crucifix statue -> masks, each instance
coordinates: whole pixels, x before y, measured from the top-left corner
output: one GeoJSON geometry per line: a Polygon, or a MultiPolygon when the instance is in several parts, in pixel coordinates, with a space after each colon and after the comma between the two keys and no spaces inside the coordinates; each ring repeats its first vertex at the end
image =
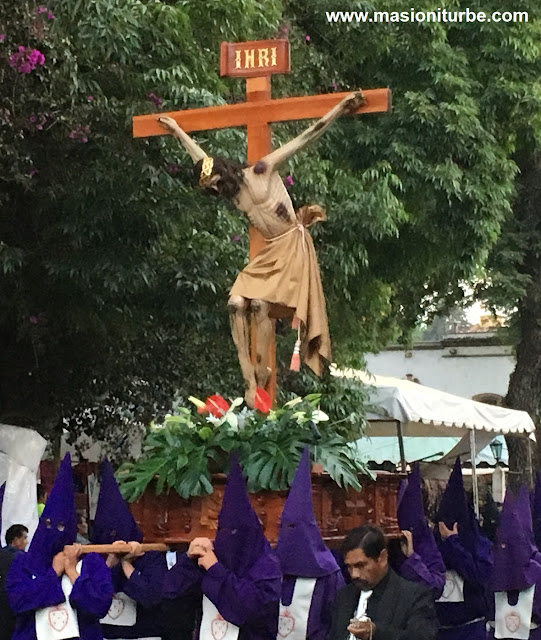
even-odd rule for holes
{"type": "Polygon", "coordinates": [[[274,318],[289,317],[298,334],[290,367],[297,371],[302,360],[319,376],[322,366],[321,359],[330,361],[331,353],[325,303],[314,246],[307,227],[326,218],[323,210],[318,205],[306,205],[296,211],[277,169],[290,157],[318,138],[339,116],[364,111],[386,111],[390,109],[390,93],[387,89],[276,100],[270,100],[270,76],[280,65],[280,51],[284,51],[284,41],[264,41],[253,43],[240,43],[240,49],[227,51],[226,42],[222,47],[222,67],[226,65],[223,52],[236,69],[231,75],[243,75],[242,62],[247,63],[248,102],[240,104],[198,109],[155,116],[135,116],[134,135],[141,136],[169,133],[179,140],[193,161],[199,186],[206,191],[226,197],[244,214],[258,236],[251,235],[251,250],[256,243],[257,251],[251,251],[251,260],[239,274],[231,289],[228,303],[232,332],[246,388],[245,397],[247,404],[253,408],[257,388],[265,388],[274,374],[274,318]],[[197,130],[246,124],[248,128],[248,166],[220,157],[210,157],[186,132],[197,130]],[[314,117],[323,116],[298,136],[273,152],[270,147],[270,122],[314,117]],[[197,124],[185,119],[191,114],[197,124]],[[329,105],[322,113],[321,104],[329,105]]]}

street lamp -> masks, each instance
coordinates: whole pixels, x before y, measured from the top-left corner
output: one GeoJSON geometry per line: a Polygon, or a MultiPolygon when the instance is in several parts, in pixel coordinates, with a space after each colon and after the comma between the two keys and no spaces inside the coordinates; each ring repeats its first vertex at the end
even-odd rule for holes
{"type": "Polygon", "coordinates": [[[499,464],[501,460],[503,447],[503,442],[502,444],[501,440],[495,439],[490,443],[490,447],[492,454],[496,461],[497,466],[499,464]]]}

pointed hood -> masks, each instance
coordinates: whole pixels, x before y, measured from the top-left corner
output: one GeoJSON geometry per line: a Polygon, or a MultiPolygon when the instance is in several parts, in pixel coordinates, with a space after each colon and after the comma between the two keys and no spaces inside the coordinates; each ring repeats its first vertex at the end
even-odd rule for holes
{"type": "MultiPolygon", "coordinates": [[[[481,536],[479,525],[472,508],[467,502],[466,495],[464,488],[460,458],[457,458],[452,472],[445,490],[442,496],[435,518],[437,522],[442,521],[451,530],[455,522],[458,523],[458,532],[459,538],[463,545],[471,552],[475,552],[479,537],[481,536]]],[[[439,542],[439,534],[436,529],[436,538],[439,542]]]]}
{"type": "Polygon", "coordinates": [[[53,486],[27,553],[31,569],[37,573],[43,573],[50,567],[54,556],[61,551],[65,545],[74,544],[77,533],[77,517],[76,512],[72,468],[70,455],[66,454],[61,464],[53,486]]]}
{"type": "Polygon", "coordinates": [[[122,496],[109,461],[105,459],[101,465],[101,484],[96,513],[92,529],[91,541],[95,544],[110,544],[116,540],[133,541],[142,542],[143,536],[134,519],[125,500],[122,496]]]}
{"type": "Polygon", "coordinates": [[[538,551],[533,543],[529,495],[526,487],[522,487],[518,495],[514,497],[509,490],[507,491],[496,536],[493,555],[494,560],[491,584],[491,590],[496,591],[523,590],[541,581],[541,566],[534,558],[538,551]]]}
{"type": "Polygon", "coordinates": [[[427,566],[433,566],[437,563],[441,564],[442,571],[445,571],[443,561],[432,532],[429,527],[425,515],[422,497],[422,482],[419,464],[415,464],[408,480],[407,485],[399,499],[397,511],[398,524],[401,530],[408,530],[412,532],[414,550],[427,566]]]}
{"type": "Polygon", "coordinates": [[[221,509],[218,518],[218,529],[214,543],[214,550],[219,561],[238,576],[254,575],[254,571],[261,571],[262,575],[267,575],[264,560],[266,556],[272,557],[277,566],[277,559],[264,535],[262,527],[251,505],[240,465],[236,455],[232,454],[230,458],[230,466],[221,509]]]}
{"type": "Polygon", "coordinates": [[[481,528],[483,533],[489,540],[493,541],[495,540],[496,532],[500,519],[500,514],[498,506],[490,492],[487,492],[484,504],[480,511],[481,513],[483,523],[481,528]]]}
{"type": "Polygon", "coordinates": [[[312,497],[310,451],[305,448],[298,466],[295,477],[284,506],[281,518],[277,545],[275,550],[279,558],[282,571],[285,575],[307,578],[317,578],[337,573],[340,569],[330,550],[325,546],[314,515],[312,497]]]}
{"type": "Polygon", "coordinates": [[[532,511],[533,531],[537,547],[541,550],[541,472],[537,472],[534,491],[532,497],[532,504],[531,502],[532,511]]]}

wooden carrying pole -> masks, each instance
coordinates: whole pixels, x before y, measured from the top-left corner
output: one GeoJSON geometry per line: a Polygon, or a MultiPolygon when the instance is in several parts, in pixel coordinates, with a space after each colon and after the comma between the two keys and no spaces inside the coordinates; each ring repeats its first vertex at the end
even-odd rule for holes
{"type": "MultiPolygon", "coordinates": [[[[131,546],[127,543],[122,544],[107,544],[99,545],[97,544],[81,545],[81,554],[95,553],[106,554],[110,554],[131,553],[131,546]]],[[[141,543],[141,551],[155,551],[166,552],[172,549],[169,545],[162,543],[141,543]]]]}

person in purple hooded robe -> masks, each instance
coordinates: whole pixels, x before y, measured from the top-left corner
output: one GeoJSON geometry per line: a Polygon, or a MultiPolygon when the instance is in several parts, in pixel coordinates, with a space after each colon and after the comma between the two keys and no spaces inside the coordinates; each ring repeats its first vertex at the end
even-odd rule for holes
{"type": "Polygon", "coordinates": [[[395,569],[400,575],[408,580],[419,583],[430,589],[436,599],[442,595],[445,582],[446,569],[432,532],[429,527],[425,516],[422,497],[421,478],[419,465],[416,463],[408,479],[407,485],[399,497],[397,512],[398,523],[405,539],[401,543],[401,553],[393,564],[395,569]]]}
{"type": "Polygon", "coordinates": [[[113,592],[110,572],[102,558],[97,554],[88,554],[79,560],[80,545],[73,545],[77,531],[77,519],[74,498],[73,480],[70,455],[66,454],[28,550],[15,556],[6,580],[6,589],[10,605],[17,617],[12,640],[67,640],[74,637],[83,640],[103,640],[99,619],[107,613],[111,603],[113,592]]]}
{"type": "Polygon", "coordinates": [[[310,453],[307,447],[303,453],[293,482],[282,513],[276,550],[283,575],[278,637],[290,640],[325,640],[330,628],[332,616],[332,606],[337,592],[345,583],[339,566],[330,550],[325,546],[314,515],[312,497],[310,453]]]}
{"type": "Polygon", "coordinates": [[[487,587],[492,568],[491,543],[481,532],[472,508],[467,502],[464,488],[460,460],[458,457],[441,500],[436,516],[435,537],[446,568],[446,581],[443,593],[440,599],[436,601],[436,609],[440,623],[439,640],[486,640],[486,617],[489,605],[487,587]]]}
{"type": "MultiPolygon", "coordinates": [[[[14,554],[0,548],[0,636],[0,640],[11,640],[15,619],[8,602],[5,588],[6,576],[14,558],[14,554]]],[[[2,510],[5,487],[5,483],[0,486],[0,532],[2,528],[2,510]]]]}
{"type": "Polygon", "coordinates": [[[537,548],[541,550],[541,472],[536,472],[535,486],[531,498],[531,508],[532,514],[533,532],[537,548]]]}
{"type": "Polygon", "coordinates": [[[167,574],[164,583],[164,597],[172,598],[197,592],[202,596],[202,611],[197,636],[202,640],[213,638],[219,640],[276,640],[277,633],[282,576],[278,559],[265,537],[260,523],[250,503],[241,469],[236,456],[232,455],[222,506],[218,518],[218,528],[214,544],[207,538],[195,538],[190,544],[187,554],[181,556],[167,574]]]}
{"type": "Polygon", "coordinates": [[[161,601],[162,584],[167,568],[164,554],[156,551],[142,552],[140,546],[143,536],[121,494],[110,463],[106,460],[101,464],[101,484],[96,513],[92,529],[91,540],[92,544],[112,544],[118,541],[132,542],[133,551],[128,554],[109,554],[106,564],[110,567],[115,595],[109,613],[101,620],[104,638],[114,640],[120,638],[130,640],[140,638],[160,638],[162,634],[162,620],[159,607],[161,601]]]}
{"type": "Polygon", "coordinates": [[[541,557],[534,543],[529,496],[527,488],[523,485],[516,499],[508,489],[506,495],[494,546],[494,564],[490,587],[493,594],[489,639],[496,638],[508,640],[519,638],[526,640],[539,640],[541,636],[541,557]]]}

